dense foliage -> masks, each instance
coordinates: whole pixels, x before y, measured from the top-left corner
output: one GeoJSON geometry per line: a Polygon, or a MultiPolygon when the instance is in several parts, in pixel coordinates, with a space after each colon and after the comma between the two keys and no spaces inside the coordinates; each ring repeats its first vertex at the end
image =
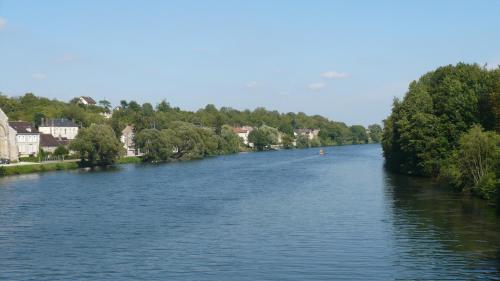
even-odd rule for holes
{"type": "MultiPolygon", "coordinates": [[[[395,99],[391,115],[384,122],[383,138],[382,142],[385,156],[388,167],[399,172],[417,175],[432,176],[442,175],[446,169],[448,176],[454,170],[461,174],[454,176],[454,183],[461,188],[472,187],[478,187],[486,174],[491,182],[498,180],[498,174],[492,179],[493,175],[485,170],[479,175],[465,168],[469,163],[468,155],[473,151],[479,150],[483,151],[479,155],[484,155],[483,146],[492,151],[499,146],[495,142],[499,130],[500,98],[500,69],[490,70],[474,65],[460,63],[454,66],[451,65],[439,68],[422,76],[419,80],[411,83],[408,91],[402,100],[395,99]],[[479,126],[490,132],[485,134],[479,126]]],[[[492,170],[495,164],[491,164],[487,170],[492,170]]],[[[492,157],[497,154],[488,154],[492,157]]]]}
{"type": "Polygon", "coordinates": [[[121,144],[112,130],[110,126],[104,125],[93,124],[89,127],[80,129],[75,139],[70,142],[70,149],[76,151],[80,157],[82,163],[85,163],[91,165],[109,165],[115,163],[122,148],[121,144]]]}
{"type": "Polygon", "coordinates": [[[228,126],[223,126],[218,134],[209,129],[196,126],[190,123],[180,121],[176,121],[171,123],[168,129],[145,129],[137,133],[136,140],[136,147],[144,153],[144,159],[151,162],[199,158],[207,156],[231,153],[239,152],[240,141],[239,137],[232,132],[232,128],[228,126]]]}
{"type": "Polygon", "coordinates": [[[274,145],[278,144],[280,136],[278,130],[269,126],[263,125],[259,127],[254,129],[249,135],[249,142],[253,143],[256,149],[260,151],[267,149],[274,145]]]}
{"type": "Polygon", "coordinates": [[[94,123],[105,123],[105,118],[100,114],[106,111],[106,109],[98,106],[84,106],[80,105],[75,101],[68,103],[56,100],[52,100],[42,97],[38,97],[31,93],[28,93],[20,97],[10,98],[0,94],[0,107],[11,120],[21,120],[30,122],[36,125],[41,123],[42,118],[66,118],[74,121],[82,126],[87,127],[94,123]]]}
{"type": "MultiPolygon", "coordinates": [[[[101,99],[96,106],[79,104],[79,98],[74,98],[68,103],[36,96],[29,93],[23,96],[10,98],[0,94],[0,108],[13,120],[22,120],[29,121],[36,125],[40,124],[42,118],[70,118],[85,129],[71,145],[72,149],[79,152],[82,160],[96,164],[108,164],[114,162],[120,151],[114,148],[103,155],[98,142],[103,141],[116,144],[115,140],[120,138],[122,130],[128,125],[132,125],[134,129],[136,147],[145,154],[143,159],[149,162],[166,161],[180,159],[200,158],[205,156],[231,153],[251,149],[243,145],[242,141],[233,131],[233,127],[250,126],[256,129],[250,133],[249,141],[254,143],[254,149],[261,150],[271,149],[278,145],[287,148],[366,143],[371,140],[377,143],[380,138],[368,134],[363,126],[357,125],[349,127],[344,123],[332,121],[319,115],[309,116],[304,113],[281,113],[260,108],[242,111],[226,107],[218,109],[213,105],[209,105],[197,111],[185,111],[173,106],[164,100],[155,106],[149,103],[140,104],[134,101],[121,101],[119,106],[112,108],[110,102],[101,99]],[[318,137],[311,140],[306,137],[294,135],[294,129],[320,129],[318,137]],[[106,128],[106,135],[100,135],[99,131],[94,129],[96,125],[106,128]],[[108,135],[108,126],[112,128],[115,138],[108,135]]],[[[56,155],[65,155],[69,152],[58,147],[56,155]]],[[[379,129],[380,125],[370,125],[379,129]]]]}
{"type": "Polygon", "coordinates": [[[452,152],[446,161],[445,161],[441,170],[441,174],[456,187],[469,188],[475,193],[486,199],[499,202],[500,198],[500,192],[497,192],[500,176],[500,134],[493,132],[484,132],[480,126],[476,125],[460,138],[458,148],[452,152]]]}

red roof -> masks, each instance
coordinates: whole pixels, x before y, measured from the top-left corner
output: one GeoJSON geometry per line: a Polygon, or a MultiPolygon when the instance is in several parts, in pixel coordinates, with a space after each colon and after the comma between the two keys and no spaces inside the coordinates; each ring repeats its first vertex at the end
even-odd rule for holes
{"type": "Polygon", "coordinates": [[[247,133],[248,131],[247,129],[239,128],[233,128],[233,132],[238,133],[247,133]]]}

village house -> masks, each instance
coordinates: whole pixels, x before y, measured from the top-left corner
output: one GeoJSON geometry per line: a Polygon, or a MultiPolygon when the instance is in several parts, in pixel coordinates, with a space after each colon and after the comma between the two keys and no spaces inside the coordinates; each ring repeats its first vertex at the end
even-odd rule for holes
{"type": "Polygon", "coordinates": [[[50,134],[40,134],[40,148],[44,151],[48,153],[54,153],[58,146],[66,146],[69,144],[69,140],[66,138],[56,138],[50,134]]]}
{"type": "Polygon", "coordinates": [[[309,140],[314,140],[312,139],[317,138],[320,131],[319,129],[298,129],[294,130],[294,135],[295,137],[300,136],[307,136],[309,140]]]}
{"type": "Polygon", "coordinates": [[[101,112],[100,115],[107,119],[111,118],[112,117],[112,113],[108,112],[101,112]]]}
{"type": "Polygon", "coordinates": [[[37,156],[39,151],[40,138],[40,134],[38,131],[31,123],[23,121],[9,121],[9,126],[15,131],[16,137],[16,142],[18,150],[19,157],[37,156]]]}
{"type": "Polygon", "coordinates": [[[96,101],[92,98],[88,96],[82,96],[78,98],[78,103],[85,105],[96,105],[96,101]]]}
{"type": "Polygon", "coordinates": [[[248,139],[250,132],[253,131],[253,128],[249,126],[245,126],[241,127],[237,127],[233,128],[233,132],[239,136],[243,141],[244,144],[250,147],[253,147],[253,143],[250,143],[248,139]]]}
{"type": "Polygon", "coordinates": [[[123,144],[124,149],[125,147],[126,153],[125,151],[125,156],[139,156],[143,154],[139,151],[139,150],[135,148],[134,139],[134,127],[130,125],[128,125],[122,130],[122,134],[120,138],[120,140],[123,144]]]}
{"type": "Polygon", "coordinates": [[[56,138],[65,138],[71,140],[75,138],[78,133],[79,127],[74,121],[68,119],[61,118],[57,119],[42,119],[42,122],[39,128],[40,133],[49,134],[56,138]]]}
{"type": "Polygon", "coordinates": [[[19,154],[18,149],[16,143],[16,133],[14,129],[9,126],[8,118],[0,108],[0,160],[8,160],[11,162],[17,162],[19,154]]]}

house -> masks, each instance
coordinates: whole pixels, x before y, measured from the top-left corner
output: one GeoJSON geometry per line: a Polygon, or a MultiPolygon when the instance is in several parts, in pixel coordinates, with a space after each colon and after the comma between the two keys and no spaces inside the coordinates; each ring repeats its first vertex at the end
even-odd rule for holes
{"type": "Polygon", "coordinates": [[[298,136],[302,135],[303,136],[307,136],[309,140],[311,140],[318,137],[318,135],[320,131],[319,129],[297,129],[295,130],[294,131],[294,136],[298,136]]]}
{"type": "Polygon", "coordinates": [[[101,112],[100,115],[107,119],[111,118],[112,117],[112,113],[108,112],[101,112]]]}
{"type": "Polygon", "coordinates": [[[78,98],[78,103],[85,105],[96,105],[96,101],[92,98],[88,96],[82,96],[78,98]]]}
{"type": "Polygon", "coordinates": [[[45,134],[49,134],[57,138],[65,138],[71,140],[75,138],[78,133],[79,127],[74,121],[68,119],[62,118],[57,119],[42,119],[41,125],[39,127],[39,132],[45,134]]]}
{"type": "Polygon", "coordinates": [[[50,134],[40,134],[40,148],[46,152],[50,153],[54,153],[57,148],[58,147],[62,145],[62,146],[66,146],[69,144],[69,140],[66,138],[56,138],[50,134]]]}
{"type": "Polygon", "coordinates": [[[122,130],[122,134],[120,138],[120,140],[123,144],[124,149],[125,147],[126,153],[125,151],[125,156],[139,156],[143,154],[139,151],[139,150],[135,148],[134,139],[135,134],[134,133],[134,127],[130,125],[128,125],[122,130]]]}
{"type": "Polygon", "coordinates": [[[250,132],[253,131],[253,128],[249,126],[244,126],[242,127],[237,127],[233,128],[233,132],[239,136],[241,138],[242,138],[244,144],[248,146],[253,147],[253,143],[250,143],[248,139],[250,132]]]}
{"type": "Polygon", "coordinates": [[[17,162],[18,160],[19,154],[16,142],[16,133],[14,129],[9,126],[8,118],[0,108],[0,159],[4,160],[5,159],[11,162],[17,162]]]}
{"type": "Polygon", "coordinates": [[[16,137],[16,142],[18,150],[19,157],[37,156],[39,151],[40,138],[40,134],[38,131],[31,123],[23,121],[11,121],[7,124],[15,131],[16,137]]]}

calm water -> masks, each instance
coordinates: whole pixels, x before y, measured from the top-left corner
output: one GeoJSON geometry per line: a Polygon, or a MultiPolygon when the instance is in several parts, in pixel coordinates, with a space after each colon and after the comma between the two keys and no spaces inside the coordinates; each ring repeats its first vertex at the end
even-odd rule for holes
{"type": "Polygon", "coordinates": [[[481,202],[443,191],[427,180],[390,175],[384,171],[380,147],[375,145],[326,148],[326,156],[319,156],[316,149],[243,154],[182,163],[162,165],[125,165],[113,170],[92,172],[87,171],[57,172],[0,179],[0,280],[293,280],[500,280],[500,219],[481,202]]]}

